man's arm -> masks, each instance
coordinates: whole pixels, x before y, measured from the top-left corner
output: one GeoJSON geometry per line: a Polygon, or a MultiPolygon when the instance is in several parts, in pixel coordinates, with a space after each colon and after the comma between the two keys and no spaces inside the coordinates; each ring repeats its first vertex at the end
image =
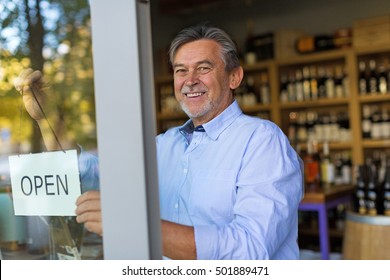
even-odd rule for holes
{"type": "Polygon", "coordinates": [[[75,146],[64,140],[60,132],[56,128],[57,122],[49,123],[49,118],[51,122],[54,118],[58,118],[57,108],[55,100],[55,96],[51,96],[49,101],[48,96],[49,88],[40,71],[34,71],[31,69],[25,69],[14,82],[15,88],[21,93],[24,105],[29,114],[37,123],[39,127],[46,147],[48,151],[67,149],[75,146]]]}
{"type": "Polygon", "coordinates": [[[194,227],[186,226],[162,220],[161,223],[162,238],[163,248],[163,254],[167,257],[173,259],[192,260],[196,259],[196,249],[194,233],[194,227]]]}
{"type": "MultiPolygon", "coordinates": [[[[163,250],[164,257],[165,256],[172,259],[196,259],[196,251],[193,227],[186,226],[162,220],[161,223],[163,250]]],[[[80,196],[76,202],[77,208],[76,207],[77,222],[84,223],[85,227],[90,231],[98,234],[102,236],[103,235],[101,207],[100,192],[96,191],[88,191],[80,196]]]]}

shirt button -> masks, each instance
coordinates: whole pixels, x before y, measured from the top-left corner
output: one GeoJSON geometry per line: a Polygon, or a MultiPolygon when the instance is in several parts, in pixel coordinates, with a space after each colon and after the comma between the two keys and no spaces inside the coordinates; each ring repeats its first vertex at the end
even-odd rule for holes
{"type": "Polygon", "coordinates": [[[174,206],[175,210],[176,209],[178,208],[178,204],[177,202],[174,206]]]}
{"type": "Polygon", "coordinates": [[[188,169],[186,167],[184,170],[183,168],[183,173],[185,173],[185,175],[188,171],[188,169]]]}

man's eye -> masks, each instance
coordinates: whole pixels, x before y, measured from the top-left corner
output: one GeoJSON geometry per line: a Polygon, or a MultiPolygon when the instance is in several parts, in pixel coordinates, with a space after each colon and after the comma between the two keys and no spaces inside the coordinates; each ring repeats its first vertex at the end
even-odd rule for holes
{"type": "Polygon", "coordinates": [[[186,72],[186,70],[184,69],[176,69],[175,72],[177,74],[182,74],[186,72]]]}
{"type": "Polygon", "coordinates": [[[203,66],[205,67],[199,67],[198,70],[200,73],[207,73],[212,69],[209,67],[203,66]]]}

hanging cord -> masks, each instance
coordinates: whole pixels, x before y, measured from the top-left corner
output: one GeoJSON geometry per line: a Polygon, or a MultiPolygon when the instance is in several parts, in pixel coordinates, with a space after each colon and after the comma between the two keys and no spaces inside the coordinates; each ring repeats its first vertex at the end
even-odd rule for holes
{"type": "MultiPolygon", "coordinates": [[[[67,153],[66,152],[62,146],[57,136],[48,119],[37,97],[34,89],[31,85],[29,85],[29,89],[30,89],[35,100],[39,108],[47,123],[55,139],[61,150],[65,153],[67,153]]],[[[23,88],[21,91],[22,99],[23,97],[23,88]]],[[[22,107],[21,110],[21,116],[20,116],[22,119],[22,107]]],[[[21,129],[21,120],[20,122],[20,131],[21,129]]]]}
{"type": "Polygon", "coordinates": [[[20,113],[19,123],[19,127],[17,143],[18,156],[20,156],[21,152],[21,133],[22,129],[23,111],[23,90],[20,91],[21,95],[20,103],[19,107],[20,113]]]}

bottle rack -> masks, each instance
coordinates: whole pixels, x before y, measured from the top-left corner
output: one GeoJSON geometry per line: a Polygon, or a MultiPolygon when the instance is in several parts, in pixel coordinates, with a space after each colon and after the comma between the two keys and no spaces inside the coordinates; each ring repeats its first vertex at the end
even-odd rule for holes
{"type": "MultiPolygon", "coordinates": [[[[291,123],[290,114],[295,113],[315,112],[322,114],[333,112],[338,113],[342,112],[348,117],[350,133],[350,139],[329,142],[331,153],[338,150],[347,150],[351,153],[353,165],[363,164],[366,152],[371,149],[390,149],[390,139],[367,139],[362,136],[362,109],[364,105],[384,106],[390,110],[390,92],[361,95],[359,91],[359,62],[363,60],[367,61],[371,59],[388,59],[390,68],[390,46],[376,46],[371,48],[358,49],[354,48],[326,51],[292,57],[288,59],[272,60],[257,62],[252,65],[244,65],[245,77],[252,77],[251,85],[255,88],[256,102],[252,101],[241,106],[244,112],[251,115],[257,115],[271,120],[281,127],[284,132],[288,135],[291,123]],[[333,69],[333,75],[336,75],[336,67],[339,73],[342,68],[342,73],[346,78],[343,86],[347,86],[347,92],[342,94],[333,94],[329,97],[320,96],[315,98],[300,100],[286,100],[280,95],[283,88],[282,82],[284,73],[293,73],[305,67],[317,68],[317,74],[319,67],[333,69]],[[268,79],[269,95],[269,102],[262,102],[260,90],[265,75],[268,79]]],[[[169,126],[183,123],[188,118],[179,110],[165,108],[166,96],[173,98],[173,77],[160,77],[156,79],[157,123],[158,133],[166,130],[169,126]],[[172,89],[169,94],[167,87],[172,89]]],[[[306,149],[304,140],[299,146],[302,152],[306,149]]]]}

